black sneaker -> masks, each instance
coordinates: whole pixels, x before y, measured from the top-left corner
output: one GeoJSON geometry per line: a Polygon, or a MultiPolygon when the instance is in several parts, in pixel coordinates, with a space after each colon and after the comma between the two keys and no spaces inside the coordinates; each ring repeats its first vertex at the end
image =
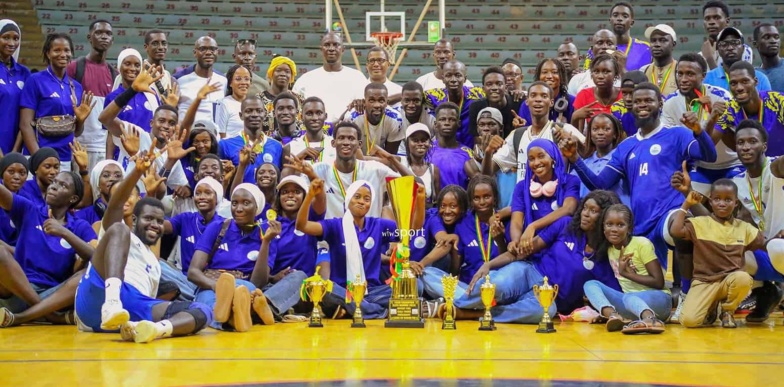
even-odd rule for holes
{"type": "Polygon", "coordinates": [[[756,293],[757,302],[755,307],[746,317],[746,322],[761,323],[768,319],[770,314],[778,304],[784,294],[780,288],[773,283],[768,281],[763,282],[763,286],[753,290],[752,293],[756,293]]]}

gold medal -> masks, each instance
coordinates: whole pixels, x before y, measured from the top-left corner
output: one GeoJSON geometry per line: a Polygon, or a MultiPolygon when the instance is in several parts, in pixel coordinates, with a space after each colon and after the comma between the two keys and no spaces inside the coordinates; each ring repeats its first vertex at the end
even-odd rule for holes
{"type": "Polygon", "coordinates": [[[277,214],[275,210],[274,210],[271,209],[266,212],[266,217],[268,221],[271,221],[276,219],[277,218],[277,214]]]}

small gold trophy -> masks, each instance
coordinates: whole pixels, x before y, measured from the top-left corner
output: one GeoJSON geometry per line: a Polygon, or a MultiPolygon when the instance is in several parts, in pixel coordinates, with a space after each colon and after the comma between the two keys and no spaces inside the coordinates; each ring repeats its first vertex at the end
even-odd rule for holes
{"type": "Polygon", "coordinates": [[[491,331],[496,329],[490,310],[494,303],[495,290],[496,286],[490,282],[489,274],[485,277],[485,281],[480,288],[480,294],[482,302],[485,308],[485,314],[480,320],[480,324],[479,331],[491,331]]]}
{"type": "Polygon", "coordinates": [[[327,292],[331,292],[333,283],[329,280],[324,280],[319,274],[320,267],[316,267],[315,275],[304,280],[301,286],[300,293],[301,299],[304,301],[312,301],[314,306],[309,322],[309,327],[323,327],[321,310],[319,305],[327,292]]]}
{"type": "Polygon", "coordinates": [[[558,285],[550,286],[548,283],[548,277],[544,277],[542,286],[534,285],[533,290],[535,296],[544,310],[543,316],[538,326],[537,333],[552,333],[557,332],[549,315],[549,308],[552,304],[557,296],[559,288],[558,285]]]}
{"type": "Polygon", "coordinates": [[[445,306],[445,313],[442,325],[442,330],[456,330],[456,325],[455,319],[456,311],[454,305],[454,297],[458,280],[458,278],[450,275],[446,275],[442,277],[442,285],[444,290],[445,306]]]}
{"type": "Polygon", "coordinates": [[[361,303],[364,297],[367,287],[367,282],[362,280],[361,275],[358,274],[355,281],[350,284],[350,289],[347,289],[348,294],[350,294],[356,307],[353,317],[352,328],[366,328],[362,314],[361,307],[361,303]]]}
{"type": "Polygon", "coordinates": [[[384,327],[417,328],[424,328],[425,323],[421,315],[421,301],[418,296],[416,277],[410,268],[410,258],[409,244],[416,199],[417,185],[414,176],[407,176],[398,178],[387,179],[387,191],[401,234],[401,241],[394,249],[391,257],[393,266],[392,277],[389,282],[392,288],[392,294],[389,305],[389,316],[384,327]]]}

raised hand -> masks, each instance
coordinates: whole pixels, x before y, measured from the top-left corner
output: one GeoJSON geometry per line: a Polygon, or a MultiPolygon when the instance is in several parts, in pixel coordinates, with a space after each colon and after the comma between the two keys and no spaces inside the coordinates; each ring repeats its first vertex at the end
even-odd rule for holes
{"type": "Polygon", "coordinates": [[[525,100],[527,98],[527,94],[525,90],[514,90],[510,92],[510,93],[513,98],[514,101],[517,102],[525,100]]]}
{"type": "Polygon", "coordinates": [[[501,137],[497,135],[493,135],[495,136],[490,137],[485,147],[485,151],[486,157],[493,154],[499,150],[504,144],[505,140],[501,137]]]}
{"type": "Polygon", "coordinates": [[[307,147],[301,152],[297,155],[298,158],[304,160],[308,159],[311,160],[318,160],[319,156],[321,153],[323,148],[317,148],[307,147]]]}
{"type": "Polygon", "coordinates": [[[563,157],[573,164],[577,162],[577,145],[575,139],[570,136],[563,139],[558,143],[558,145],[563,157]]]}
{"type": "Polygon", "coordinates": [[[591,118],[602,111],[600,108],[596,108],[592,107],[599,102],[597,101],[593,101],[595,102],[590,103],[575,111],[572,116],[572,122],[576,122],[573,120],[587,119],[591,118]]]}
{"type": "Polygon", "coordinates": [[[54,236],[62,238],[65,234],[66,230],[64,226],[57,220],[50,217],[50,218],[45,221],[43,226],[44,232],[48,235],[54,236]]]}
{"type": "Polygon", "coordinates": [[[308,193],[314,196],[318,195],[324,192],[324,180],[320,179],[317,178],[311,182],[308,193]]]}
{"type": "Polygon", "coordinates": [[[727,104],[724,102],[717,102],[712,105],[711,116],[711,118],[716,119],[720,118],[725,113],[727,108],[727,104]]]}
{"type": "Polygon", "coordinates": [[[192,192],[189,185],[182,185],[174,188],[173,198],[182,198],[184,199],[192,197],[192,192]]]}
{"type": "Polygon", "coordinates": [[[145,63],[142,67],[139,74],[137,76],[131,86],[136,92],[152,92],[151,86],[157,81],[163,78],[163,72],[159,70],[156,66],[145,63]]]}
{"type": "Polygon", "coordinates": [[[276,220],[268,220],[268,228],[266,232],[262,233],[262,237],[265,242],[271,242],[276,236],[280,235],[282,227],[280,222],[276,220]]]}
{"type": "MultiPolygon", "coordinates": [[[[147,169],[144,176],[141,179],[147,193],[152,194],[156,192],[161,184],[165,182],[166,178],[159,176],[155,168],[155,164],[151,164],[147,169]]],[[[138,160],[137,162],[137,169],[140,164],[138,160]]]]}
{"type": "Polygon", "coordinates": [[[682,167],[682,171],[677,171],[672,175],[671,180],[671,186],[683,194],[687,195],[691,189],[691,182],[690,175],[688,169],[687,162],[683,160],[682,167]]]}
{"type": "Polygon", "coordinates": [[[187,131],[182,129],[179,124],[177,124],[174,131],[172,138],[169,140],[167,148],[167,154],[169,158],[178,160],[181,159],[191,152],[195,151],[195,147],[191,147],[187,149],[183,149],[183,144],[187,138],[187,131]]]}
{"type": "Polygon", "coordinates": [[[500,219],[500,217],[497,213],[490,218],[490,232],[493,238],[498,238],[502,237],[505,233],[505,228],[503,224],[500,219]]]}
{"type": "Polygon", "coordinates": [[[135,156],[139,152],[140,144],[140,138],[138,130],[136,127],[121,120],[121,127],[123,134],[120,136],[121,144],[129,156],[135,156]]]}
{"type": "Polygon", "coordinates": [[[300,158],[295,155],[287,156],[288,163],[283,166],[294,170],[301,174],[305,174],[311,176],[310,174],[305,171],[309,171],[308,170],[312,172],[312,168],[309,163],[305,163],[303,159],[300,158]]]}
{"type": "Polygon", "coordinates": [[[512,112],[513,116],[512,125],[514,129],[523,127],[527,125],[527,123],[525,119],[520,117],[519,116],[513,109],[512,112]]]}
{"type": "Polygon", "coordinates": [[[161,150],[156,150],[157,144],[157,138],[153,138],[150,149],[149,151],[143,151],[139,154],[131,158],[136,164],[136,170],[144,173],[153,165],[155,160],[160,156],[162,152],[166,151],[166,147],[161,150]]]}
{"type": "Polygon", "coordinates": [[[365,100],[363,99],[356,99],[351,102],[347,108],[349,110],[354,110],[358,113],[360,114],[364,114],[365,112],[365,100]]]}
{"type": "Polygon", "coordinates": [[[256,154],[253,151],[254,142],[253,144],[247,145],[240,149],[239,164],[246,167],[255,161],[256,154]]]}
{"type": "Polygon", "coordinates": [[[167,91],[167,96],[161,101],[165,104],[170,106],[177,107],[180,98],[179,91],[179,87],[177,83],[172,83],[171,87],[167,91]]]}
{"type": "Polygon", "coordinates": [[[210,82],[211,78],[205,85],[201,87],[197,94],[197,99],[202,100],[206,99],[208,95],[214,92],[218,91],[222,89],[221,85],[217,83],[210,84],[210,82]]]}
{"type": "Polygon", "coordinates": [[[682,115],[680,122],[686,127],[692,130],[696,134],[700,133],[702,129],[700,124],[700,120],[696,112],[688,111],[682,115]]]}
{"type": "Polygon", "coordinates": [[[691,191],[686,198],[685,203],[688,208],[689,208],[702,202],[703,196],[702,194],[696,191],[691,191]]]}
{"type": "Polygon", "coordinates": [[[77,106],[77,102],[76,98],[72,93],[71,99],[75,116],[78,122],[84,122],[93,110],[96,100],[94,103],[93,98],[94,96],[92,92],[86,91],[88,92],[83,92],[81,104],[77,106]]]}
{"type": "Polygon", "coordinates": [[[69,146],[72,152],[72,156],[78,167],[80,171],[86,171],[88,167],[88,163],[89,161],[87,152],[85,148],[75,139],[69,146]]]}
{"type": "Polygon", "coordinates": [[[221,160],[223,167],[223,180],[226,181],[230,181],[234,175],[236,171],[236,170],[234,166],[231,162],[230,160],[221,160]]]}

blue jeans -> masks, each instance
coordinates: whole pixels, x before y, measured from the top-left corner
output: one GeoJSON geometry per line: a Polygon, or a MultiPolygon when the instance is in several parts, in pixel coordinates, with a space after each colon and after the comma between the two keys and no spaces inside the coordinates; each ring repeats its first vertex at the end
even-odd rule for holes
{"type": "MultiPolygon", "coordinates": [[[[392,292],[391,286],[385,285],[381,285],[367,289],[368,293],[364,297],[360,306],[364,319],[382,319],[387,317],[387,312],[392,292]]],[[[346,289],[335,283],[331,292],[345,301],[346,295],[346,289]]],[[[352,317],[356,309],[354,302],[342,305],[352,317]]]]}
{"type": "Polygon", "coordinates": [[[183,272],[164,261],[160,263],[161,269],[161,280],[175,283],[178,287],[181,293],[178,299],[185,301],[193,301],[195,298],[195,294],[198,288],[196,285],[188,281],[187,277],[183,272]]]}
{"type": "Polygon", "coordinates": [[[629,293],[620,292],[605,285],[601,282],[592,280],[585,283],[584,287],[584,291],[591,304],[601,313],[602,309],[606,307],[611,307],[624,318],[636,320],[640,318],[643,311],[648,310],[652,311],[659,320],[666,321],[670,314],[672,306],[672,300],[669,294],[660,290],[651,290],[629,293]]]}
{"type": "MultiPolygon", "coordinates": [[[[532,289],[534,285],[542,285],[543,277],[533,265],[527,262],[514,262],[497,270],[490,271],[490,282],[496,285],[495,297],[496,305],[491,311],[496,322],[509,323],[538,324],[545,312],[535,296],[532,289]]],[[[486,279],[482,278],[475,285],[472,294],[467,293],[468,285],[459,281],[455,294],[455,306],[462,309],[483,310],[480,288],[486,279]]],[[[431,294],[443,296],[443,287],[440,280],[446,273],[436,268],[426,267],[424,273],[425,291],[431,294]]],[[[552,303],[548,311],[549,316],[553,317],[557,309],[555,303],[552,303]]]]}
{"type": "MultiPolygon", "coordinates": [[[[281,315],[298,303],[300,298],[299,291],[301,284],[307,277],[305,273],[299,270],[295,270],[276,283],[265,286],[262,290],[267,299],[273,313],[277,316],[281,315]]],[[[205,304],[209,307],[213,309],[216,301],[216,293],[211,289],[200,289],[196,294],[195,301],[205,304]]],[[[235,279],[235,287],[246,286],[251,293],[257,288],[251,282],[243,280],[235,279]]],[[[222,329],[222,323],[214,322],[210,326],[216,329],[222,329]]]]}

